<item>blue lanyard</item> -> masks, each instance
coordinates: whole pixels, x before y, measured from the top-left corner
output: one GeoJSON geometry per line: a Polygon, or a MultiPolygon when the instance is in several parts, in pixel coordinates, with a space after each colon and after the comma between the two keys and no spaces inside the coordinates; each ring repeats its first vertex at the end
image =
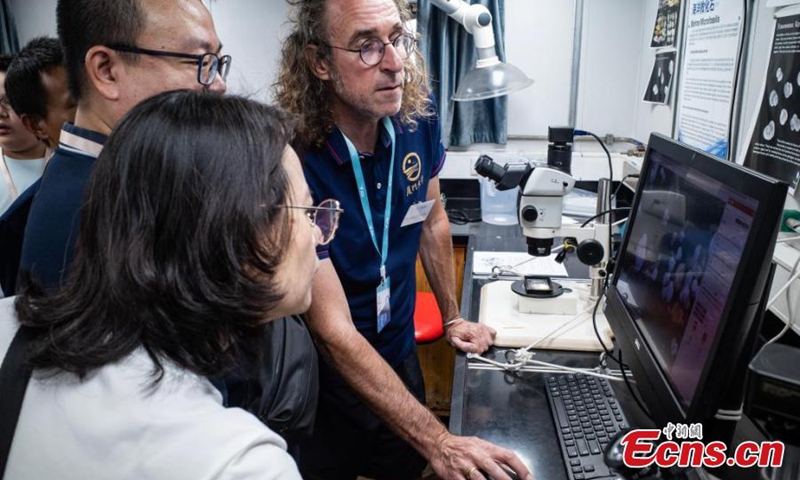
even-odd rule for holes
{"type": "Polygon", "coordinates": [[[386,278],[385,266],[388,254],[389,222],[390,224],[392,196],[393,174],[393,169],[395,153],[395,130],[389,117],[383,117],[383,124],[390,136],[391,142],[391,151],[388,186],[384,219],[384,223],[382,245],[382,249],[378,246],[368,197],[362,168],[357,150],[351,141],[343,134],[347,146],[350,154],[362,208],[373,243],[376,249],[381,256],[381,263],[380,270],[382,281],[386,278]]]}

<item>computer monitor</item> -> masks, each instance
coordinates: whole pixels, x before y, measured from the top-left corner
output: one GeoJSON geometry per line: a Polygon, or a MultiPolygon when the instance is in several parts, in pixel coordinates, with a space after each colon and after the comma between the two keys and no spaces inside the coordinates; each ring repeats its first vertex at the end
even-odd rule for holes
{"type": "Polygon", "coordinates": [[[657,425],[704,422],[711,419],[720,409],[739,408],[726,386],[744,377],[747,357],[751,356],[759,323],[757,314],[768,279],[774,246],[788,185],[733,163],[722,160],[654,133],[650,138],[633,204],[608,294],[605,314],[638,387],[638,391],[657,425]]]}

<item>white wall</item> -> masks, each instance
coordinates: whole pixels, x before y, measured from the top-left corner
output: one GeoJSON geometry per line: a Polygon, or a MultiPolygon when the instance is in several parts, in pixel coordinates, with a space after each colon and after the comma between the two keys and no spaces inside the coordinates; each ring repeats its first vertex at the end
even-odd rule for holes
{"type": "Polygon", "coordinates": [[[205,0],[211,11],[219,37],[223,43],[225,53],[233,57],[232,69],[228,79],[228,92],[253,96],[263,101],[269,100],[270,86],[276,80],[280,58],[280,42],[286,36],[288,3],[284,0],[205,0]]]}
{"type": "MultiPolygon", "coordinates": [[[[672,132],[673,109],[669,106],[655,106],[641,101],[656,52],[648,47],[659,0],[585,0],[578,106],[576,126],[602,135],[608,133],[646,141],[652,130],[668,134],[672,132]]],[[[509,135],[546,135],[547,126],[566,124],[568,119],[572,52],[574,0],[506,0],[506,44],[508,60],[520,67],[536,82],[531,88],[509,96],[509,135]]],[[[204,0],[210,8],[226,52],[235,58],[228,85],[231,92],[251,95],[266,101],[278,67],[280,40],[286,35],[288,6],[284,0],[204,0]]],[[[761,79],[767,63],[773,10],[765,7],[766,0],[755,0],[756,14],[746,85],[742,126],[746,128],[757,104],[761,79]]],[[[9,0],[16,21],[21,43],[41,34],[55,35],[55,0],[9,0]]],[[[468,149],[474,151],[544,152],[544,142],[510,142],[509,146],[475,145],[468,149]]],[[[578,151],[598,151],[591,142],[580,142],[574,147],[578,151]]],[[[624,150],[628,145],[616,145],[624,150]]]]}
{"type": "Polygon", "coordinates": [[[647,140],[636,134],[636,120],[632,113],[640,102],[642,95],[638,79],[643,45],[638,39],[645,3],[641,0],[585,0],[584,9],[578,108],[575,127],[599,134],[612,133],[617,136],[636,137],[642,140],[647,140]]]}
{"type": "Polygon", "coordinates": [[[507,61],[518,67],[536,82],[531,87],[510,95],[508,101],[508,135],[546,135],[548,125],[566,125],[568,121],[573,34],[574,3],[570,1],[534,0],[506,0],[505,24],[506,28],[505,44],[507,61]]]}
{"type": "Polygon", "coordinates": [[[57,0],[9,0],[8,5],[14,17],[21,46],[33,38],[44,35],[56,37],[56,22],[55,13],[57,0]]]}

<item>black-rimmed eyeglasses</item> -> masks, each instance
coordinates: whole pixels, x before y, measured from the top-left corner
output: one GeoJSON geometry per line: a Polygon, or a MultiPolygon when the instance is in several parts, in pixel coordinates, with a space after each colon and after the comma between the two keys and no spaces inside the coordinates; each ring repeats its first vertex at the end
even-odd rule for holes
{"type": "Polygon", "coordinates": [[[317,241],[318,245],[325,245],[331,242],[335,236],[340,216],[343,211],[340,207],[340,201],[333,199],[328,199],[321,202],[316,206],[305,206],[283,205],[284,208],[304,210],[312,225],[319,229],[320,237],[317,241]]]}
{"type": "Polygon", "coordinates": [[[224,82],[229,72],[232,60],[231,55],[225,55],[221,57],[214,53],[195,54],[145,49],[130,45],[117,44],[105,45],[115,51],[159,57],[168,57],[190,59],[195,61],[197,65],[197,81],[202,85],[207,87],[212,85],[218,74],[224,82]]]}
{"type": "Polygon", "coordinates": [[[369,38],[362,43],[358,49],[352,49],[326,44],[328,47],[355,53],[359,53],[361,59],[367,66],[374,66],[379,64],[382,60],[385,54],[386,46],[391,44],[401,59],[404,60],[408,58],[413,50],[416,42],[415,36],[408,34],[401,34],[389,42],[383,42],[379,39],[374,37],[369,38]]]}

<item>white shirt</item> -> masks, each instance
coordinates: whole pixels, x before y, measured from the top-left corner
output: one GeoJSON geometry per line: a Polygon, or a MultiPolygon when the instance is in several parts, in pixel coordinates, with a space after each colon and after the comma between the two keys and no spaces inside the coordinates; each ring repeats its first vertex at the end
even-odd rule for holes
{"type": "MultiPolygon", "coordinates": [[[[44,170],[45,162],[45,158],[26,160],[20,160],[14,159],[4,156],[4,158],[0,158],[0,162],[4,161],[16,189],[17,196],[23,192],[41,176],[44,170]]],[[[0,214],[1,216],[16,198],[11,192],[2,172],[0,172],[0,214]]],[[[4,165],[0,165],[0,169],[4,169],[4,165]]]]}
{"type": "MultiPolygon", "coordinates": [[[[69,373],[45,380],[35,373],[28,386],[8,461],[5,479],[192,479],[301,479],[293,458],[287,454],[284,440],[247,412],[237,408],[225,409],[221,403],[221,396],[208,380],[164,361],[165,375],[153,393],[147,390],[153,363],[141,348],[121,361],[98,369],[82,381],[69,373]]],[[[0,360],[4,358],[18,326],[11,297],[0,301],[0,360]]]]}

